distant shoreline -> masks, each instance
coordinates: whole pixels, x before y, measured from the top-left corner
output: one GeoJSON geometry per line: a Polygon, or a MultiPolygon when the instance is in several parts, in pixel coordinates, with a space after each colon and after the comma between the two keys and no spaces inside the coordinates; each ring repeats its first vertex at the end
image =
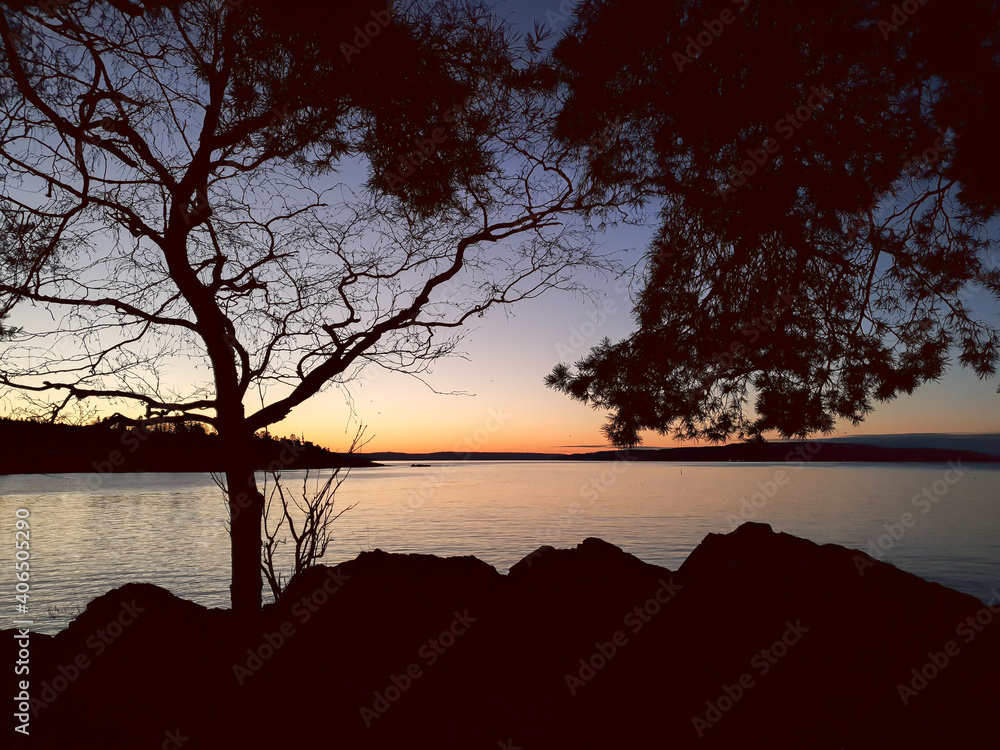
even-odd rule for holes
{"type": "MultiPolygon", "coordinates": [[[[389,451],[351,454],[335,453],[302,438],[278,439],[260,433],[249,446],[249,456],[256,470],[290,470],[376,467],[387,460],[419,465],[443,461],[606,461],[809,463],[943,463],[960,461],[971,464],[1000,463],[1000,440],[996,454],[969,449],[869,444],[842,440],[732,443],[727,445],[607,450],[566,454],[535,452],[472,452],[450,451],[419,453],[389,451]]],[[[222,438],[197,426],[169,430],[96,424],[83,426],[45,423],[0,418],[0,475],[88,473],[180,473],[221,471],[225,466],[222,438]]],[[[988,435],[977,446],[993,448],[988,435]]]]}
{"type": "Polygon", "coordinates": [[[945,463],[949,461],[964,461],[970,463],[1000,463],[1000,456],[974,451],[949,449],[884,447],[866,444],[799,441],[774,443],[737,443],[720,446],[685,447],[656,449],[626,449],[567,454],[527,452],[466,452],[450,451],[423,453],[381,452],[359,454],[359,457],[378,462],[387,461],[542,461],[609,461],[702,462],[828,463],[835,462],[862,463],[878,462],[907,463],[945,463]]]}

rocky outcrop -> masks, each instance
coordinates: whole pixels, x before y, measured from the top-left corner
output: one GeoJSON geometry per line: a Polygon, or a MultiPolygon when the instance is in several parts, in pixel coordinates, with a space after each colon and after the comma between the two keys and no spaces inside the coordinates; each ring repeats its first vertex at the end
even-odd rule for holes
{"type": "Polygon", "coordinates": [[[432,748],[777,748],[992,747],[994,703],[1000,691],[1000,615],[976,599],[918,578],[855,551],[775,533],[767,525],[750,523],[727,535],[709,535],[677,572],[646,564],[607,542],[589,538],[573,550],[539,549],[514,566],[506,577],[478,559],[370,552],[335,567],[318,566],[293,579],[280,603],[267,607],[258,622],[238,622],[225,610],[207,610],[150,585],[130,584],[100,598],[56,638],[33,641],[31,747],[172,748],[262,747],[432,748]]]}

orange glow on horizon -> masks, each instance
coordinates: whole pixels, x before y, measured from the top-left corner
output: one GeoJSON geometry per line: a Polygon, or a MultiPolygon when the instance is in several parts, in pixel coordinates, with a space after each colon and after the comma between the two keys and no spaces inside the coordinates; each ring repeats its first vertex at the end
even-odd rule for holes
{"type": "MultiPolygon", "coordinates": [[[[364,451],[412,453],[456,452],[580,453],[614,449],[600,432],[606,418],[604,411],[596,411],[532,382],[490,383],[474,396],[446,396],[430,392],[404,377],[355,398],[355,421],[341,397],[334,393],[323,394],[271,430],[276,434],[297,434],[334,451],[347,449],[359,419],[367,425],[371,439],[364,451]]],[[[1000,400],[994,392],[996,383],[978,380],[969,374],[956,373],[948,380],[923,386],[915,393],[878,406],[866,421],[857,427],[842,421],[830,436],[814,435],[809,439],[869,435],[898,435],[923,433],[982,434],[1000,432],[1000,400]]],[[[670,437],[647,432],[642,448],[709,445],[705,442],[677,442],[670,437]]],[[[779,435],[768,435],[769,440],[779,440],[779,435]]]]}

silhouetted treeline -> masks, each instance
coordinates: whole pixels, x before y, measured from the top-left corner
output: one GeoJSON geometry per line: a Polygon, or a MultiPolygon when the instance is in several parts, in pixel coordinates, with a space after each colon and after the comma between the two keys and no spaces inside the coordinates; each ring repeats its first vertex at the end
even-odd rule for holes
{"type": "MultiPolygon", "coordinates": [[[[168,425],[152,425],[148,427],[126,427],[105,422],[88,425],[55,424],[0,418],[0,474],[35,473],[190,472],[219,471],[224,468],[222,438],[198,424],[168,425]]],[[[253,459],[255,468],[296,469],[373,465],[369,460],[350,455],[338,454],[296,437],[280,439],[259,434],[253,442],[253,459]]]]}

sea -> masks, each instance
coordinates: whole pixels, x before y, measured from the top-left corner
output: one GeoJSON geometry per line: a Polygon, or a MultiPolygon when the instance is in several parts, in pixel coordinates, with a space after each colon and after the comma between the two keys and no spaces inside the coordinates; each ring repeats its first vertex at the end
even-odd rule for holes
{"type": "MultiPolygon", "coordinates": [[[[1000,464],[830,463],[726,463],[515,461],[456,461],[414,466],[407,462],[352,470],[335,494],[335,508],[348,509],[332,525],[332,538],[322,562],[333,565],[369,550],[449,556],[474,555],[503,572],[542,545],[569,549],[591,536],[600,538],[645,561],[676,570],[706,535],[728,533],[746,521],[769,523],[775,531],[861,550],[912,573],[988,601],[1000,598],[1000,464]]],[[[53,634],[66,627],[94,598],[128,582],[149,582],[208,607],[229,606],[230,553],[227,506],[211,475],[203,473],[112,473],[0,476],[0,528],[4,529],[0,629],[28,620],[32,631],[53,634]],[[16,580],[14,562],[29,562],[28,581],[16,580]]],[[[330,472],[285,471],[280,480],[285,491],[309,495],[330,476],[330,472]]],[[[266,491],[274,490],[273,478],[267,477],[266,491]]]]}

